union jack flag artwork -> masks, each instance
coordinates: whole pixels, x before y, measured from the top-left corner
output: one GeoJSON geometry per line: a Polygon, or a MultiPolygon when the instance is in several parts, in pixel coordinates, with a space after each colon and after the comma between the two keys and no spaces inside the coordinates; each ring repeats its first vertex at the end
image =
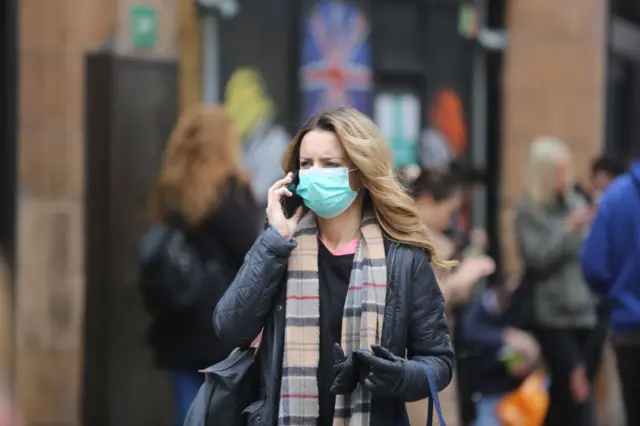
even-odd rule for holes
{"type": "Polygon", "coordinates": [[[322,111],[343,106],[352,106],[370,115],[371,104],[370,100],[373,84],[371,65],[370,24],[364,13],[355,5],[347,1],[323,0],[316,3],[305,20],[303,34],[300,75],[302,96],[302,116],[304,120],[322,111]]]}

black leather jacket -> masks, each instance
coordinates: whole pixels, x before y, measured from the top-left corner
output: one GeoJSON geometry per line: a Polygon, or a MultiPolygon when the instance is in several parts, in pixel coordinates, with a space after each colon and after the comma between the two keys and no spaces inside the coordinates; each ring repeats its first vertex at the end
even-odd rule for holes
{"type": "MultiPolygon", "coordinates": [[[[406,357],[404,378],[399,398],[385,399],[373,396],[371,419],[371,426],[409,425],[404,403],[423,399],[429,396],[429,386],[423,364],[429,364],[440,392],[451,382],[454,360],[454,355],[445,314],[444,300],[427,255],[423,250],[402,244],[391,243],[387,254],[388,286],[381,344],[397,356],[406,357]]],[[[264,326],[264,331],[258,357],[260,363],[262,398],[245,409],[249,426],[275,426],[277,418],[284,340],[285,312],[285,287],[287,260],[296,243],[285,240],[275,229],[268,227],[254,244],[234,281],[218,304],[214,314],[214,329],[221,340],[238,347],[248,347],[264,326]]]]}

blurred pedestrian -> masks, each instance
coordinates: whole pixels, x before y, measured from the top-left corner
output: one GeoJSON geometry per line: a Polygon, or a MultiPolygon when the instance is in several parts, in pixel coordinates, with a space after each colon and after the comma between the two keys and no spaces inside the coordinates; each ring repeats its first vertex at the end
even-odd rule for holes
{"type": "MultiPolygon", "coordinates": [[[[576,184],[575,188],[577,193],[583,196],[587,203],[595,207],[598,203],[602,193],[614,179],[623,174],[627,171],[627,165],[613,156],[603,155],[593,160],[591,164],[591,171],[587,185],[576,184]]],[[[607,340],[610,328],[609,315],[609,310],[606,302],[599,301],[597,308],[597,322],[589,339],[586,356],[587,373],[590,380],[594,380],[601,366],[607,340]]],[[[608,398],[616,398],[612,394],[608,398]]],[[[607,370],[602,372],[607,375],[607,370]]]]}
{"type": "Polygon", "coordinates": [[[153,317],[148,336],[158,366],[171,372],[174,396],[175,426],[182,425],[188,409],[203,381],[203,375],[197,371],[225,359],[233,348],[232,343],[215,338],[211,317],[216,304],[239,269],[258,232],[257,212],[251,195],[248,177],[241,170],[239,141],[230,117],[222,108],[215,106],[196,106],[184,113],[175,126],[165,153],[164,163],[152,196],[152,206],[156,220],[181,237],[177,240],[163,239],[153,242],[156,246],[146,247],[147,251],[167,255],[151,257],[142,267],[147,280],[153,281],[145,302],[153,317]],[[151,290],[159,290],[161,280],[173,280],[166,285],[173,290],[166,298],[155,297],[151,290]],[[184,239],[187,245],[178,246],[184,239]]]}
{"type": "Polygon", "coordinates": [[[591,287],[597,294],[602,295],[613,329],[613,343],[616,354],[626,409],[628,426],[640,426],[640,332],[640,160],[633,164],[631,171],[610,184],[602,195],[595,220],[591,228],[589,236],[582,250],[581,259],[584,276],[591,287]]]}
{"type": "Polygon", "coordinates": [[[497,282],[481,291],[479,295],[469,302],[466,308],[460,315],[457,337],[465,351],[470,354],[469,363],[474,365],[470,383],[475,405],[475,415],[474,426],[502,426],[498,416],[497,407],[500,402],[507,394],[516,389],[538,364],[539,358],[539,347],[534,337],[527,332],[510,326],[503,316],[511,290],[509,283],[497,282]]]}
{"type": "Polygon", "coordinates": [[[531,299],[535,331],[552,377],[550,388],[550,405],[545,422],[548,426],[571,424],[577,426],[593,425],[594,420],[593,407],[585,357],[589,338],[596,321],[595,300],[582,277],[579,261],[579,253],[594,212],[572,191],[571,153],[563,142],[555,138],[543,137],[533,141],[530,150],[524,180],[524,199],[517,211],[515,225],[518,243],[525,267],[525,272],[522,285],[532,289],[531,299]]]}
{"type": "MultiPolygon", "coordinates": [[[[420,175],[412,184],[411,191],[422,219],[429,229],[433,243],[440,255],[447,259],[453,258],[458,250],[457,241],[445,233],[450,228],[453,219],[460,209],[463,201],[463,182],[457,174],[446,171],[423,169],[420,175]]],[[[438,279],[446,300],[450,323],[450,327],[453,327],[455,309],[467,303],[477,283],[482,279],[495,271],[495,262],[483,253],[469,252],[469,256],[462,258],[460,264],[451,272],[442,271],[438,272],[438,279]]],[[[443,410],[449,426],[461,425],[457,380],[441,394],[443,410]]],[[[427,401],[419,401],[408,405],[409,414],[412,426],[425,424],[427,401]]],[[[478,240],[483,238],[478,232],[478,240]]],[[[476,241],[483,246],[483,241],[476,241]]]]}
{"type": "Polygon", "coordinates": [[[488,236],[485,230],[477,228],[472,230],[472,213],[473,205],[477,189],[483,188],[486,183],[486,171],[479,169],[464,161],[460,160],[456,160],[451,163],[449,172],[457,177],[462,182],[463,192],[463,199],[461,208],[455,215],[449,228],[446,233],[456,241],[458,246],[457,256],[463,251],[475,246],[475,242],[471,240],[473,234],[484,233],[486,240],[484,246],[488,246],[488,236]]]}
{"type": "Polygon", "coordinates": [[[602,193],[614,179],[623,174],[627,171],[627,167],[625,163],[611,156],[604,155],[595,159],[592,163],[590,177],[588,185],[584,185],[576,184],[575,188],[577,193],[582,195],[589,204],[595,204],[602,193]]]}
{"type": "Polygon", "coordinates": [[[268,226],[253,246],[240,272],[218,305],[214,315],[214,325],[218,337],[235,346],[246,347],[263,331],[259,353],[262,391],[258,401],[246,408],[249,425],[307,425],[330,426],[336,424],[383,426],[406,423],[405,403],[435,395],[451,382],[454,360],[444,309],[444,301],[434,274],[434,268],[448,268],[451,264],[440,259],[412,201],[394,175],[391,154],[380,131],[370,119],[354,109],[340,108],[311,118],[292,141],[283,160],[283,169],[288,174],[269,189],[268,226]],[[428,379],[429,370],[434,378],[432,388],[428,379]]]}
{"type": "MultiPolygon", "coordinates": [[[[422,219],[429,229],[433,243],[441,256],[446,259],[452,259],[458,250],[457,241],[447,235],[446,231],[450,228],[452,220],[461,208],[463,200],[463,183],[455,173],[423,169],[422,173],[413,183],[411,190],[422,219]]],[[[456,268],[450,272],[442,273],[439,278],[443,293],[449,307],[466,303],[478,281],[495,271],[495,264],[492,259],[481,252],[479,256],[473,255],[464,257],[456,268]]],[[[485,246],[486,240],[481,242],[483,236],[482,232],[476,232],[477,242],[485,246]]]]}

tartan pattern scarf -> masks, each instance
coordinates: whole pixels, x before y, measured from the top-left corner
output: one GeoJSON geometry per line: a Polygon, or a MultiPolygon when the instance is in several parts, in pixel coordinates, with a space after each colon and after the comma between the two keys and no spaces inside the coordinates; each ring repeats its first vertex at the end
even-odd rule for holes
{"type": "MultiPolygon", "coordinates": [[[[278,420],[278,426],[316,426],[319,415],[319,393],[317,379],[320,349],[319,286],[318,261],[318,236],[315,216],[311,212],[301,220],[293,239],[298,243],[289,258],[286,294],[286,318],[283,363],[278,420]]],[[[380,344],[387,282],[386,259],[382,234],[371,212],[366,211],[357,238],[357,244],[343,316],[341,345],[347,356],[359,348],[370,349],[371,344],[380,344]]],[[[350,395],[338,395],[336,400],[333,426],[370,426],[371,394],[360,386],[350,395]]]]}

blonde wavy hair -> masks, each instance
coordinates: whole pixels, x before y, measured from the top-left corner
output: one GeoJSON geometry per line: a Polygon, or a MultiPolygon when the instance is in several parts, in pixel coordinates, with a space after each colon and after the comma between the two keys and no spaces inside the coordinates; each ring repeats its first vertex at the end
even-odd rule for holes
{"type": "Polygon", "coordinates": [[[226,193],[229,181],[233,178],[244,188],[248,188],[248,178],[241,169],[240,160],[241,155],[239,139],[231,117],[222,107],[198,105],[193,107],[184,113],[177,122],[170,137],[164,156],[164,163],[152,195],[151,208],[156,220],[165,221],[175,207],[189,224],[197,226],[219,205],[226,193]]]}
{"type": "Polygon", "coordinates": [[[330,131],[336,135],[343,146],[347,155],[360,172],[363,185],[367,188],[378,224],[384,233],[392,240],[421,248],[428,254],[434,266],[449,269],[456,263],[442,260],[438,257],[427,228],[421,220],[413,199],[406,192],[395,176],[391,152],[380,130],[369,117],[352,108],[341,108],[323,113],[309,119],[290,143],[283,157],[282,167],[285,172],[299,170],[300,164],[299,152],[302,139],[309,131],[316,130],[330,131]]]}
{"type": "MultiPolygon", "coordinates": [[[[524,193],[525,199],[535,206],[543,208],[547,207],[553,203],[558,195],[557,190],[558,168],[563,162],[569,167],[569,171],[571,177],[571,170],[570,166],[572,159],[572,155],[566,144],[562,140],[552,137],[545,136],[534,139],[531,144],[526,165],[524,177],[524,193]]],[[[571,189],[568,185],[566,189],[567,194],[571,189]]]]}

